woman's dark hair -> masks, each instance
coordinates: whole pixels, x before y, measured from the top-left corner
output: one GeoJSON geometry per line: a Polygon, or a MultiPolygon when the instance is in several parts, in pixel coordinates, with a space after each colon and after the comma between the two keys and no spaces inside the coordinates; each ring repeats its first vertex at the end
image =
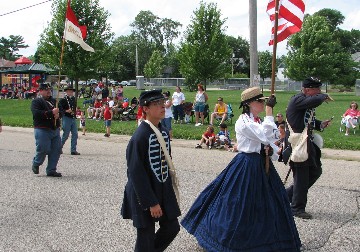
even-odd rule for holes
{"type": "Polygon", "coordinates": [[[201,91],[204,91],[204,88],[202,84],[198,84],[198,89],[199,87],[203,90],[201,91]]]}
{"type": "Polygon", "coordinates": [[[243,104],[242,107],[243,109],[242,114],[246,114],[250,115],[250,108],[248,104],[246,103],[247,104],[243,104]]]}
{"type": "Polygon", "coordinates": [[[352,105],[355,104],[356,105],[355,109],[358,109],[358,106],[357,102],[353,101],[350,103],[350,109],[352,105]]]}
{"type": "Polygon", "coordinates": [[[180,86],[176,86],[179,90],[181,93],[181,89],[180,86]]]}

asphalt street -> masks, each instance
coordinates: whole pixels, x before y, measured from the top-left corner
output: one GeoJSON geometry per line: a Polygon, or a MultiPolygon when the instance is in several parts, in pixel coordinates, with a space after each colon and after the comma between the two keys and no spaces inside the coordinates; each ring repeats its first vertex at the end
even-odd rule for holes
{"type": "MultiPolygon", "coordinates": [[[[0,136],[0,238],[0,251],[133,251],[135,239],[135,229],[130,221],[122,219],[118,213],[122,201],[124,186],[126,182],[126,169],[125,150],[130,136],[113,135],[108,139],[101,134],[89,133],[85,136],[79,135],[78,146],[79,156],[70,155],[70,138],[65,146],[58,165],[58,170],[64,174],[62,178],[45,177],[45,167],[41,166],[39,175],[32,174],[31,166],[35,148],[33,129],[13,128],[4,126],[0,136]]],[[[360,251],[360,181],[360,169],[359,152],[341,152],[333,150],[324,150],[323,167],[323,175],[310,190],[307,211],[314,215],[312,220],[295,219],[305,251],[336,252],[347,252],[360,251]],[[344,161],[351,159],[356,161],[344,161]]],[[[220,150],[194,149],[196,141],[172,140],[173,161],[180,181],[181,209],[184,215],[197,196],[225,167],[236,154],[220,150]]],[[[195,239],[182,228],[178,235],[167,251],[184,252],[202,251],[195,239]]],[[[289,167],[276,163],[276,167],[280,176],[284,178],[289,167]]]]}

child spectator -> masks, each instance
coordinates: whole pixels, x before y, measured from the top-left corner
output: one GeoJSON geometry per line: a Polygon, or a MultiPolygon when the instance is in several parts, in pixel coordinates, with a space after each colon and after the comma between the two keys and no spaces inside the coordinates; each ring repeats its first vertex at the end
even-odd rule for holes
{"type": "Polygon", "coordinates": [[[83,133],[81,134],[84,135],[85,135],[86,129],[86,122],[85,115],[85,111],[81,111],[80,120],[80,128],[81,128],[83,133]]]}
{"type": "Polygon", "coordinates": [[[79,119],[81,118],[81,115],[82,111],[81,111],[79,106],[77,106],[76,111],[76,118],[79,119]]]}
{"type": "Polygon", "coordinates": [[[227,125],[223,123],[222,123],[219,125],[220,129],[218,133],[215,137],[215,142],[217,146],[216,148],[219,149],[221,149],[225,147],[225,145],[228,147],[232,146],[231,145],[230,134],[227,128],[227,125]]]}
{"type": "Polygon", "coordinates": [[[204,132],[201,139],[199,144],[197,144],[195,148],[202,148],[202,143],[205,143],[208,147],[211,150],[215,140],[214,127],[212,126],[208,126],[206,132],[204,132]]]}
{"type": "Polygon", "coordinates": [[[110,136],[111,127],[111,123],[113,115],[113,111],[110,109],[109,104],[110,103],[105,103],[104,118],[106,130],[106,134],[103,136],[108,137],[110,136]]]}
{"type": "Polygon", "coordinates": [[[172,101],[170,98],[170,92],[168,91],[163,93],[165,99],[165,117],[161,120],[161,124],[168,130],[169,134],[170,140],[173,138],[172,133],[172,126],[171,124],[173,116],[172,107],[172,101]]]}

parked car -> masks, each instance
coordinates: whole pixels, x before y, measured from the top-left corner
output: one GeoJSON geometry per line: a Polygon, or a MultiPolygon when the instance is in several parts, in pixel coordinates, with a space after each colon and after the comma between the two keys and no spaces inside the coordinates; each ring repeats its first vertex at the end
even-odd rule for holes
{"type": "Polygon", "coordinates": [[[129,80],[129,85],[127,86],[136,86],[136,80],[129,80]]]}
{"type": "Polygon", "coordinates": [[[84,81],[80,80],[79,82],[78,80],[78,84],[81,85],[86,85],[86,81],[84,81]]]}
{"type": "Polygon", "coordinates": [[[127,81],[121,81],[120,84],[124,86],[128,86],[129,84],[129,82],[127,81]]]}
{"type": "Polygon", "coordinates": [[[113,81],[115,80],[109,82],[111,83],[109,84],[117,86],[119,85],[119,82],[117,81],[113,81]]]}

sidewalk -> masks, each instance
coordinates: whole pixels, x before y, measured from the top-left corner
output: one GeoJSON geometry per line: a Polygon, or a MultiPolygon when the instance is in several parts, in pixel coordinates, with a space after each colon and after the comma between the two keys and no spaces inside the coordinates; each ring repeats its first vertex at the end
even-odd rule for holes
{"type": "MultiPolygon", "coordinates": [[[[35,147],[33,129],[13,128],[5,126],[0,134],[0,190],[0,251],[59,251],[63,252],[84,251],[127,252],[133,251],[136,234],[131,222],[120,217],[119,212],[126,180],[126,166],[125,151],[130,136],[113,136],[106,138],[101,134],[89,133],[85,136],[79,135],[78,146],[79,156],[71,156],[69,139],[63,149],[64,153],[59,160],[58,169],[63,174],[62,178],[45,177],[45,167],[41,166],[39,175],[32,174],[31,165],[35,147]]],[[[323,158],[323,175],[309,191],[307,211],[315,217],[311,220],[295,219],[305,251],[318,252],[344,252],[360,251],[360,182],[360,162],[323,158]]],[[[181,209],[184,216],[197,196],[225,167],[236,154],[220,150],[194,149],[196,141],[190,141],[173,139],[172,144],[172,155],[180,183],[181,209]]],[[[180,232],[166,252],[202,252],[194,238],[181,228],[180,232]]],[[[324,150],[324,154],[332,158],[339,157],[352,157],[353,152],[324,150]]],[[[281,178],[285,178],[288,168],[280,163],[274,163],[281,178]]]]}

